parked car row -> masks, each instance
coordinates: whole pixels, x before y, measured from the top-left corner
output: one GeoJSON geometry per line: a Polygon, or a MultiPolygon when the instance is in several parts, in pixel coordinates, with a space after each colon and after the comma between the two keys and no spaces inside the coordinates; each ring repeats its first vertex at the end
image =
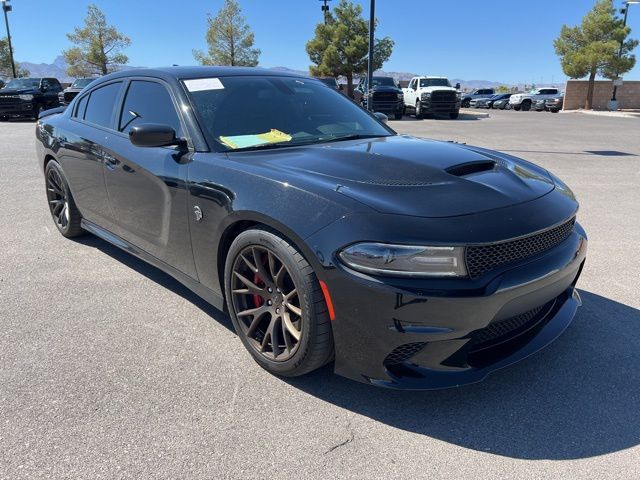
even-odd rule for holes
{"type": "Polygon", "coordinates": [[[471,98],[468,103],[470,108],[508,109],[528,111],[534,109],[537,111],[550,111],[556,113],[562,109],[563,103],[563,94],[556,88],[541,88],[525,93],[511,93],[497,94],[487,97],[481,97],[471,98]]]}
{"type": "Polygon", "coordinates": [[[81,90],[92,82],[95,78],[77,78],[70,87],[64,89],[58,79],[52,78],[29,77],[12,79],[5,85],[0,85],[0,120],[5,120],[9,118],[32,118],[37,119],[42,111],[70,103],[81,90]]]}

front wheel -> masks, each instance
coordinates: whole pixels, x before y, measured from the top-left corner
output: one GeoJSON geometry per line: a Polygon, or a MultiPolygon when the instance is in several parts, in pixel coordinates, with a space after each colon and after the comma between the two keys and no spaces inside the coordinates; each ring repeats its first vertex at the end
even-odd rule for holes
{"type": "Polygon", "coordinates": [[[236,331],[244,345],[258,364],[273,374],[284,376],[299,376],[317,369],[330,361],[333,356],[333,340],[329,315],[319,282],[312,268],[296,247],[276,233],[265,228],[247,230],[238,235],[230,247],[225,264],[225,291],[228,308],[236,331]]]}
{"type": "Polygon", "coordinates": [[[451,112],[449,115],[450,119],[458,119],[459,115],[459,112],[457,111],[455,112],[451,112]]]}
{"type": "Polygon", "coordinates": [[[420,101],[417,101],[415,107],[415,118],[418,119],[422,119],[423,117],[422,109],[420,101]]]}
{"type": "Polygon", "coordinates": [[[395,120],[401,120],[403,116],[403,113],[395,113],[394,116],[395,120]]]}
{"type": "Polygon", "coordinates": [[[531,108],[531,103],[526,101],[524,102],[523,102],[521,107],[522,109],[522,111],[529,111],[531,108]]]}
{"type": "Polygon", "coordinates": [[[521,109],[521,107],[519,106],[513,106],[513,110],[518,111],[522,110],[521,109]]]}

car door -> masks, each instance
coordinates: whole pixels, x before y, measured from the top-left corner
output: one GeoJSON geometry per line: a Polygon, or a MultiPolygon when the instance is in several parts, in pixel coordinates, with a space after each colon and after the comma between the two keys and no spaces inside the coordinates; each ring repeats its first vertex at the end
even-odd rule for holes
{"type": "Polygon", "coordinates": [[[59,91],[56,87],[56,83],[58,87],[60,83],[54,82],[48,78],[44,78],[41,82],[40,89],[42,93],[44,99],[43,106],[44,109],[50,108],[56,105],[58,100],[58,95],[59,91]]]}
{"type": "Polygon", "coordinates": [[[192,254],[187,213],[187,192],[186,188],[187,166],[191,153],[182,147],[139,147],[132,144],[127,136],[134,126],[148,123],[166,125],[174,129],[178,138],[186,137],[186,130],[177,108],[177,104],[168,86],[159,80],[147,78],[133,78],[127,83],[116,122],[118,132],[105,150],[104,173],[107,192],[112,210],[115,216],[116,234],[126,241],[188,275],[197,278],[192,254]]]}
{"type": "Polygon", "coordinates": [[[416,101],[417,97],[417,88],[418,82],[416,78],[412,79],[408,86],[407,95],[405,99],[405,104],[408,105],[415,106],[416,101]]]}
{"type": "Polygon", "coordinates": [[[107,144],[114,135],[113,124],[115,113],[115,108],[121,93],[123,81],[115,81],[98,86],[85,94],[74,104],[74,110],[71,115],[72,128],[60,132],[60,148],[58,154],[58,160],[67,176],[72,193],[84,219],[100,226],[110,231],[114,229],[113,218],[104,182],[103,162],[104,152],[103,145],[107,144]]]}

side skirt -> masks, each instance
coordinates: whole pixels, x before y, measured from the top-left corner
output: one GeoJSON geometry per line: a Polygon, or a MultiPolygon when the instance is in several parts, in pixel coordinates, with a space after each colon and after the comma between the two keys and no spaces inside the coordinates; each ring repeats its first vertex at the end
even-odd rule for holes
{"type": "Polygon", "coordinates": [[[118,236],[99,226],[89,221],[82,219],[81,224],[83,229],[135,256],[166,273],[187,287],[187,288],[219,310],[224,310],[225,303],[223,297],[175,268],[124,240],[118,236]]]}

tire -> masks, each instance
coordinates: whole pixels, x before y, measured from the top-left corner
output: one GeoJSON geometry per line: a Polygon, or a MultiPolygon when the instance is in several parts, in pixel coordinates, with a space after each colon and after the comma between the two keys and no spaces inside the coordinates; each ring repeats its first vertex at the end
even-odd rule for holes
{"type": "Polygon", "coordinates": [[[403,117],[403,113],[395,113],[394,116],[395,120],[401,120],[403,117]]]}
{"type": "Polygon", "coordinates": [[[513,105],[513,110],[518,111],[522,110],[521,109],[521,106],[517,105],[515,105],[514,107],[513,105]]]}
{"type": "Polygon", "coordinates": [[[59,232],[66,238],[73,238],[84,234],[85,232],[81,227],[81,223],[82,217],[76,205],[68,185],[68,182],[60,165],[56,161],[52,160],[47,163],[45,170],[45,180],[47,199],[52,218],[59,232]]]}
{"type": "Polygon", "coordinates": [[[331,322],[319,282],[312,268],[297,248],[274,231],[265,227],[247,230],[238,235],[230,247],[225,264],[225,295],[229,312],[235,329],[242,342],[257,363],[272,374],[288,377],[304,375],[324,365],[333,359],[334,349],[331,322]],[[273,336],[278,339],[274,348],[273,336]],[[290,301],[285,298],[293,294],[290,301]]]}
{"type": "Polygon", "coordinates": [[[421,103],[418,99],[418,101],[416,101],[415,110],[415,118],[418,119],[422,119],[423,117],[422,109],[421,107],[421,103]]]}
{"type": "Polygon", "coordinates": [[[529,101],[523,101],[521,107],[523,112],[524,111],[530,111],[531,107],[531,102],[529,101]]]}
{"type": "Polygon", "coordinates": [[[505,110],[512,110],[513,108],[511,104],[507,103],[506,103],[502,109],[505,110]]]}
{"type": "Polygon", "coordinates": [[[44,111],[42,104],[38,104],[38,105],[34,107],[33,118],[37,121],[41,112],[44,111]]]}
{"type": "Polygon", "coordinates": [[[458,119],[459,117],[459,111],[457,111],[449,114],[449,118],[453,120],[458,119]]]}
{"type": "Polygon", "coordinates": [[[468,99],[464,99],[466,100],[463,100],[461,105],[463,109],[464,108],[469,108],[470,106],[470,100],[468,99]]]}

